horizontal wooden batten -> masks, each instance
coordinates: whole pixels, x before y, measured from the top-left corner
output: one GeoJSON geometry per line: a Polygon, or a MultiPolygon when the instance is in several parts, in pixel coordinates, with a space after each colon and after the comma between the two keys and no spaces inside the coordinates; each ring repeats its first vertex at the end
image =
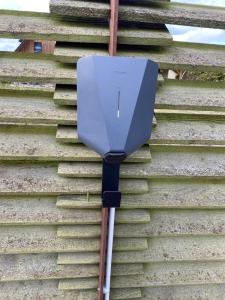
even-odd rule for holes
{"type": "MultiPolygon", "coordinates": [[[[212,71],[217,72],[225,70],[225,61],[224,52],[225,46],[217,45],[198,44],[181,42],[174,42],[171,46],[165,48],[165,47],[128,47],[123,48],[119,47],[118,52],[118,56],[139,57],[144,57],[156,61],[161,69],[175,69],[207,71],[212,71]]],[[[107,55],[107,48],[102,48],[98,49],[91,47],[76,45],[77,46],[57,44],[54,52],[55,60],[66,63],[73,63],[81,57],[88,55],[107,55]]]]}
{"type": "MultiPolygon", "coordinates": [[[[197,211],[179,209],[171,210],[165,210],[151,210],[151,221],[144,224],[116,224],[114,234],[117,237],[141,237],[184,236],[192,236],[196,235],[200,236],[207,235],[205,236],[221,235],[225,236],[224,216],[225,212],[217,210],[195,210],[197,211]]],[[[93,238],[100,236],[100,225],[72,225],[68,226],[59,226],[56,234],[60,237],[69,238],[78,238],[82,237],[93,238]]]]}
{"type": "MultiPolygon", "coordinates": [[[[221,120],[215,121],[211,120],[207,121],[207,117],[210,119],[214,118],[211,116],[205,116],[205,121],[204,118],[201,121],[199,115],[195,115],[195,120],[193,115],[189,116],[185,115],[185,116],[180,115],[180,117],[175,114],[171,113],[171,115],[162,116],[162,114],[157,115],[157,126],[153,127],[151,137],[148,143],[151,145],[180,145],[187,146],[224,147],[225,145],[225,122],[222,121],[222,115],[221,120]],[[187,120],[192,118],[194,120],[187,120]],[[174,120],[174,114],[176,118],[174,120]]],[[[72,144],[79,143],[76,127],[70,126],[58,126],[56,138],[59,143],[72,144]]]]}
{"type": "MultiPolygon", "coordinates": [[[[112,282],[111,284],[112,288],[146,287],[151,286],[173,286],[199,284],[212,284],[216,281],[216,282],[221,284],[225,282],[224,275],[224,264],[221,265],[219,262],[205,264],[203,263],[185,263],[179,264],[175,263],[171,264],[150,264],[144,275],[131,276],[123,277],[118,277],[112,278],[112,282]]],[[[79,278],[77,279],[70,279],[60,280],[59,289],[63,290],[84,289],[89,289],[97,287],[96,278],[79,278]]]]}
{"type": "MultiPolygon", "coordinates": [[[[207,209],[205,210],[214,209],[225,209],[225,189],[224,180],[213,180],[204,178],[200,179],[193,178],[193,179],[188,178],[164,179],[151,179],[149,182],[149,192],[145,194],[133,196],[134,195],[123,195],[121,203],[121,207],[126,209],[143,208],[157,208],[161,209],[170,208],[177,209],[175,208],[184,209],[207,209]]],[[[58,195],[56,206],[66,208],[100,208],[101,204],[101,200],[100,196],[91,195],[88,197],[80,195],[58,195]]]]}
{"type": "MultiPolygon", "coordinates": [[[[126,178],[194,178],[225,179],[225,172],[224,168],[225,158],[224,150],[219,148],[198,149],[198,148],[189,149],[180,147],[177,147],[151,146],[151,152],[152,158],[151,162],[143,164],[144,163],[134,164],[122,164],[121,169],[121,177],[126,178]]],[[[92,163],[72,162],[71,163],[63,162],[59,164],[58,173],[59,175],[67,177],[86,177],[90,178],[101,177],[102,172],[100,163],[92,163]]]]}
{"type": "MultiPolygon", "coordinates": [[[[0,129],[0,159],[5,160],[14,160],[51,161],[102,161],[101,157],[94,151],[81,144],[72,145],[66,144],[65,145],[57,143],[55,136],[55,129],[51,128],[35,128],[31,127],[25,128],[16,127],[12,126],[2,125],[0,129]]],[[[147,144],[138,150],[125,161],[129,162],[149,162],[151,158],[149,146],[147,144]]],[[[49,110],[54,116],[54,111],[49,110]]],[[[14,112],[18,115],[18,110],[14,112]]],[[[37,114],[37,111],[33,112],[37,114]]]]}
{"type": "MultiPolygon", "coordinates": [[[[207,27],[210,28],[219,28],[224,29],[225,25],[225,9],[217,7],[204,6],[176,3],[169,3],[163,6],[157,5],[145,5],[143,6],[139,4],[131,6],[129,2],[129,5],[120,5],[119,18],[124,21],[171,24],[207,27]]],[[[110,7],[108,3],[97,3],[93,1],[58,0],[51,0],[50,5],[50,10],[52,14],[66,16],[76,18],[102,18],[107,19],[109,14],[110,7]]]]}
{"type": "MultiPolygon", "coordinates": [[[[4,273],[2,274],[0,282],[24,281],[31,280],[48,280],[68,278],[97,277],[99,272],[97,264],[89,265],[80,265],[75,268],[73,266],[63,265],[57,265],[57,254],[15,254],[13,255],[0,255],[1,266],[4,267],[4,273]]],[[[112,264],[112,276],[139,275],[144,274],[143,268],[143,264],[112,264]]]]}
{"type": "Polygon", "coordinates": [[[179,297],[183,300],[190,300],[191,298],[195,299],[198,297],[205,300],[206,300],[208,296],[208,299],[218,298],[216,299],[222,299],[225,293],[225,285],[223,284],[218,284],[212,283],[214,284],[203,284],[197,285],[199,284],[192,285],[168,286],[150,287],[142,288],[142,300],[166,300],[168,299],[168,295],[172,295],[171,294],[175,297],[179,297]]]}
{"type": "MultiPolygon", "coordinates": [[[[21,82],[38,83],[45,84],[49,83],[54,84],[58,84],[75,85],[77,80],[76,68],[74,59],[73,65],[69,64],[65,64],[54,61],[55,57],[51,54],[28,53],[16,52],[0,52],[0,80],[7,83],[16,82],[21,82]]],[[[158,84],[162,84],[163,80],[162,76],[159,75],[158,84]]],[[[94,54],[93,50],[91,54],[94,54]]]]}
{"type": "MultiPolygon", "coordinates": [[[[5,174],[0,179],[0,195],[49,195],[72,194],[88,194],[86,193],[95,194],[101,192],[101,180],[79,178],[75,179],[64,178],[57,175],[57,168],[55,164],[46,163],[38,164],[18,163],[12,164],[0,163],[0,174],[5,174]]],[[[137,179],[131,180],[121,180],[120,188],[123,193],[143,193],[148,192],[148,184],[147,180],[137,179]]]]}
{"type": "Polygon", "coordinates": [[[4,82],[20,82],[43,83],[48,83],[75,84],[76,82],[75,66],[61,65],[54,61],[52,55],[32,53],[28,53],[12,52],[14,53],[6,52],[1,52],[0,55],[0,80],[4,82]]]}
{"type": "MultiPolygon", "coordinates": [[[[54,197],[8,197],[0,196],[0,224],[3,225],[52,225],[81,224],[90,226],[86,224],[101,224],[101,214],[100,209],[82,209],[70,210],[56,207],[55,202],[56,201],[54,197]]],[[[119,224],[123,223],[128,224],[143,224],[150,221],[150,215],[148,210],[138,209],[136,210],[118,210],[116,217],[116,223],[119,224]]],[[[82,230],[83,227],[79,228],[82,230]]],[[[87,234],[89,234],[87,230],[87,234]]],[[[85,237],[84,233],[83,237],[85,237]]]]}
{"type": "MultiPolygon", "coordinates": [[[[1,254],[12,254],[35,253],[51,253],[70,252],[74,252],[99,251],[99,239],[65,239],[56,237],[56,228],[53,226],[43,226],[39,227],[35,226],[30,226],[25,228],[24,226],[5,226],[0,228],[1,239],[0,244],[1,254]]],[[[121,251],[146,250],[148,247],[146,238],[131,238],[124,239],[116,238],[114,245],[114,251],[121,251]]]]}
{"type": "MultiPolygon", "coordinates": [[[[108,25],[92,24],[82,23],[66,21],[67,20],[54,19],[50,14],[16,11],[0,10],[0,36],[6,38],[14,38],[30,40],[36,39],[56,41],[91,43],[103,43],[107,44],[109,39],[109,34],[108,25]]],[[[121,44],[155,45],[167,45],[171,44],[172,38],[166,28],[157,29],[151,28],[123,27],[120,26],[118,33],[118,43],[121,44]]]]}
{"type": "MultiPolygon", "coordinates": [[[[190,81],[188,80],[177,80],[165,79],[163,83],[157,90],[155,107],[158,109],[171,109],[192,110],[196,110],[203,111],[207,110],[212,111],[225,111],[225,92],[224,94],[225,85],[222,81],[220,84],[219,82],[190,81]]],[[[54,102],[59,105],[64,105],[75,106],[77,101],[76,86],[71,86],[57,85],[56,90],[54,94],[54,102]]]]}
{"type": "MultiPolygon", "coordinates": [[[[65,292],[58,290],[58,280],[45,280],[41,281],[35,280],[37,281],[29,281],[21,282],[23,281],[11,282],[7,282],[1,283],[0,296],[2,300],[6,300],[11,299],[17,300],[26,299],[27,296],[31,299],[61,299],[65,298],[65,292]]],[[[130,288],[128,289],[112,289],[110,294],[111,300],[122,300],[133,299],[141,296],[141,290],[138,288],[130,288]]],[[[66,291],[66,300],[83,299],[96,300],[97,293],[96,288],[92,290],[66,291]]]]}
{"type": "MultiPolygon", "coordinates": [[[[181,264],[185,262],[208,262],[224,261],[225,241],[224,236],[185,236],[176,237],[156,237],[148,239],[148,249],[143,251],[128,251],[114,253],[113,258],[113,263],[144,263],[177,262],[181,264]]],[[[61,253],[58,258],[58,264],[79,264],[83,261],[88,264],[93,263],[93,261],[99,259],[99,254],[88,252],[90,253],[80,253],[78,259],[76,253],[61,253]]]]}

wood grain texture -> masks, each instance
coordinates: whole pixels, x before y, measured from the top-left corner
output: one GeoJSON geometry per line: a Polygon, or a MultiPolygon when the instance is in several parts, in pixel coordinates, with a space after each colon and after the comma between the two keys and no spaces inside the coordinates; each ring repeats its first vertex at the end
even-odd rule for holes
{"type": "MultiPolygon", "coordinates": [[[[56,41],[96,43],[102,43],[107,44],[109,39],[109,31],[107,25],[92,24],[93,26],[83,22],[83,23],[64,21],[58,19],[54,19],[51,15],[42,13],[32,13],[17,11],[16,12],[10,11],[0,10],[0,33],[1,37],[7,38],[32,39],[38,39],[56,41]]],[[[131,27],[123,27],[119,29],[118,36],[118,43],[121,44],[155,45],[166,45],[166,46],[172,42],[172,38],[166,28],[157,30],[131,27]]]]}
{"type": "MultiPolygon", "coordinates": [[[[199,81],[179,80],[175,80],[165,79],[163,83],[157,90],[155,107],[158,109],[165,109],[198,110],[225,111],[225,93],[224,95],[225,84],[222,82],[209,82],[199,81]]],[[[77,96],[75,86],[65,86],[57,85],[54,95],[54,102],[59,105],[66,105],[75,106],[77,101],[77,96]]]]}
{"type": "MultiPolygon", "coordinates": [[[[52,226],[40,226],[42,227],[32,226],[26,227],[26,229],[22,226],[5,226],[0,228],[1,239],[0,243],[1,247],[1,254],[46,253],[74,252],[99,251],[99,239],[65,239],[56,237],[56,227],[52,226]]],[[[148,248],[146,239],[142,238],[123,239],[117,238],[114,244],[114,251],[119,251],[144,250],[148,248]]]]}
{"type": "MultiPolygon", "coordinates": [[[[170,47],[141,47],[125,48],[118,48],[117,56],[142,57],[156,61],[161,69],[175,69],[207,71],[224,71],[225,67],[224,46],[218,45],[197,44],[181,42],[174,42],[170,47]]],[[[93,47],[78,46],[74,47],[70,46],[70,47],[57,44],[54,52],[55,60],[66,63],[73,63],[81,57],[88,55],[107,55],[107,49],[103,48],[97,49],[93,47]]]]}
{"type": "MultiPolygon", "coordinates": [[[[2,300],[12,300],[10,299],[19,300],[24,299],[28,297],[31,299],[37,299],[60,300],[63,298],[66,300],[75,300],[73,299],[82,300],[86,299],[91,300],[96,300],[96,290],[85,290],[63,292],[58,289],[58,280],[47,280],[39,281],[29,281],[21,282],[23,281],[13,282],[6,282],[0,284],[0,296],[2,300]]],[[[127,289],[112,289],[111,295],[111,299],[116,300],[124,300],[136,298],[141,296],[141,290],[138,288],[131,288],[127,289]]]]}
{"type": "MultiPolygon", "coordinates": [[[[177,264],[181,265],[186,262],[205,263],[207,264],[218,261],[222,262],[224,258],[225,239],[224,236],[182,236],[178,237],[172,236],[174,237],[156,237],[148,239],[148,249],[144,251],[120,252],[114,253],[113,258],[113,263],[143,263],[147,264],[154,263],[170,262],[172,263],[177,262],[177,264]]],[[[84,262],[88,264],[92,263],[99,258],[93,253],[80,253],[77,261],[77,254],[61,253],[58,259],[58,263],[63,264],[78,264],[84,262]]]]}
{"type": "MultiPolygon", "coordinates": [[[[162,209],[160,210],[151,210],[151,221],[144,224],[117,224],[115,227],[114,236],[123,238],[132,237],[146,237],[187,236],[204,236],[225,235],[224,214],[224,210],[221,211],[217,210],[194,210],[196,211],[179,209],[169,210],[162,209]]],[[[71,225],[69,226],[59,226],[57,233],[58,237],[73,238],[86,237],[91,238],[100,237],[100,225],[71,225]]]]}
{"type": "MultiPolygon", "coordinates": [[[[81,178],[76,180],[57,176],[57,166],[54,164],[28,164],[24,163],[10,164],[0,163],[0,174],[5,175],[0,177],[0,194],[3,195],[51,195],[92,193],[97,194],[101,192],[101,181],[99,180],[81,178]]],[[[120,188],[123,193],[144,193],[148,191],[148,184],[146,180],[136,179],[131,180],[122,180],[120,188]]]]}
{"type": "MultiPolygon", "coordinates": [[[[101,157],[94,151],[81,144],[74,145],[57,143],[55,136],[55,128],[42,128],[32,127],[24,128],[2,125],[0,129],[0,158],[3,160],[12,160],[51,161],[102,161],[101,157]]],[[[149,146],[145,145],[141,149],[136,151],[133,155],[132,154],[126,162],[149,162],[151,158],[149,146]]],[[[54,114],[54,110],[50,110],[52,114],[54,114]]],[[[37,114],[37,110],[33,112],[37,114]]],[[[48,113],[46,109],[44,113],[48,113]]],[[[43,114],[40,116],[44,117],[43,114]]]]}
{"type": "MultiPolygon", "coordinates": [[[[150,5],[146,6],[136,5],[120,5],[119,16],[120,20],[128,21],[169,24],[173,24],[195,26],[211,28],[218,28],[225,29],[225,12],[224,8],[219,8],[213,7],[173,3],[169,3],[164,6],[150,5]]],[[[50,5],[50,9],[53,14],[73,17],[92,18],[107,18],[109,11],[109,4],[105,3],[97,3],[93,1],[85,2],[87,1],[63,0],[51,0],[50,5]]]]}
{"type": "MultiPolygon", "coordinates": [[[[185,261],[182,265],[177,263],[169,264],[150,264],[146,271],[144,275],[131,276],[123,277],[113,277],[111,286],[114,288],[145,287],[182,285],[203,284],[213,284],[215,280],[220,283],[224,283],[224,265],[218,262],[205,264],[203,263],[185,263],[185,261]]],[[[84,278],[82,279],[79,278],[75,279],[70,279],[60,280],[59,287],[60,290],[86,289],[90,289],[95,287],[96,283],[96,278],[84,278]]]]}
{"type": "MultiPolygon", "coordinates": [[[[177,147],[151,146],[151,152],[152,158],[151,162],[143,164],[144,163],[132,164],[121,164],[121,177],[124,178],[194,178],[225,179],[225,171],[224,167],[225,159],[224,150],[219,148],[196,148],[188,149],[183,147],[177,147]]],[[[101,164],[97,163],[70,162],[72,163],[63,162],[59,164],[58,173],[59,175],[67,177],[86,177],[90,178],[101,177],[101,164]]]]}
{"type": "MultiPolygon", "coordinates": [[[[55,279],[87,277],[97,277],[99,272],[97,264],[89,265],[80,265],[77,267],[66,265],[60,265],[56,263],[57,259],[57,254],[14,254],[10,255],[0,255],[1,268],[4,268],[4,273],[2,270],[1,278],[0,282],[24,281],[31,280],[51,280],[55,279]]],[[[142,264],[112,264],[112,276],[139,275],[144,273],[142,264]]]]}
{"type": "MultiPolygon", "coordinates": [[[[225,186],[223,180],[210,180],[205,178],[201,180],[197,179],[177,178],[175,179],[151,179],[149,182],[149,193],[137,196],[131,195],[123,195],[121,203],[121,207],[126,208],[158,208],[163,209],[167,208],[194,209],[225,209],[225,186]]],[[[88,198],[81,195],[62,195],[57,197],[57,206],[67,208],[99,208],[101,203],[100,196],[95,196],[91,195],[88,198]]]]}

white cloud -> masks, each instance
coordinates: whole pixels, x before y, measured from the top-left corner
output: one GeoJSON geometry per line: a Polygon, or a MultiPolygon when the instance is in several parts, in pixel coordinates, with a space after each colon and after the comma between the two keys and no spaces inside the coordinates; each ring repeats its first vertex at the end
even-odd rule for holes
{"type": "Polygon", "coordinates": [[[19,41],[14,39],[0,39],[0,51],[15,51],[15,50],[18,46],[19,45],[19,41]]]}
{"type": "Polygon", "coordinates": [[[225,45],[225,30],[219,29],[200,28],[184,26],[172,25],[167,25],[175,41],[183,41],[201,43],[217,44],[221,44],[225,45]]]}
{"type": "Polygon", "coordinates": [[[11,9],[15,10],[34,11],[45,12],[49,12],[49,0],[0,0],[0,9],[11,9]]]}
{"type": "Polygon", "coordinates": [[[209,5],[216,6],[225,7],[225,1],[223,0],[172,0],[172,2],[173,2],[190,3],[198,5],[209,5]]]}
{"type": "Polygon", "coordinates": [[[177,41],[184,41],[200,43],[205,43],[214,44],[218,43],[221,44],[225,44],[225,31],[223,30],[216,29],[196,28],[191,27],[188,31],[180,34],[177,34],[173,35],[173,39],[177,41]]]}

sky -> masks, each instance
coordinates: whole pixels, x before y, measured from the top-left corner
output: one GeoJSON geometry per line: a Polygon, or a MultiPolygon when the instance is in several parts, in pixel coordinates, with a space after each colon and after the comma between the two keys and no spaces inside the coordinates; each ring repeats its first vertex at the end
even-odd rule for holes
{"type": "MultiPolygon", "coordinates": [[[[179,41],[191,42],[206,43],[217,44],[221,44],[225,45],[225,30],[215,29],[211,29],[192,27],[173,25],[167,25],[168,28],[172,35],[174,40],[179,41]]],[[[9,9],[30,11],[49,12],[49,0],[0,0],[0,9],[9,9]]],[[[225,0],[171,0],[171,2],[177,2],[197,4],[207,5],[211,5],[225,7],[225,0]]],[[[0,39],[0,51],[14,51],[19,44],[18,40],[8,39],[0,39]]]]}

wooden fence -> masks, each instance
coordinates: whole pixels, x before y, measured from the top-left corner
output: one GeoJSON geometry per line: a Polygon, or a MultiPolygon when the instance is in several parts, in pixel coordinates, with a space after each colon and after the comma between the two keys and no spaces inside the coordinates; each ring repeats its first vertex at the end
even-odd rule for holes
{"type": "MultiPolygon", "coordinates": [[[[106,20],[109,13],[109,4],[105,1],[51,0],[50,14],[0,10],[0,37],[9,38],[52,40],[57,41],[54,54],[0,52],[0,224],[0,300],[36,300],[95,300],[98,276],[100,221],[101,162],[98,155],[80,143],[76,131],[76,62],[81,56],[95,54],[106,55],[109,32],[106,20]],[[22,85],[15,82],[40,83],[41,85],[22,85]]],[[[122,207],[117,212],[113,262],[111,299],[170,300],[224,300],[225,288],[225,88],[225,83],[169,80],[159,75],[154,124],[152,139],[123,164],[121,172],[122,207]]],[[[174,42],[164,23],[225,29],[225,8],[192,5],[150,0],[137,1],[121,0],[119,36],[119,55],[148,57],[158,62],[161,69],[177,68],[185,70],[195,70],[216,72],[225,70],[225,46],[174,42]]]]}

